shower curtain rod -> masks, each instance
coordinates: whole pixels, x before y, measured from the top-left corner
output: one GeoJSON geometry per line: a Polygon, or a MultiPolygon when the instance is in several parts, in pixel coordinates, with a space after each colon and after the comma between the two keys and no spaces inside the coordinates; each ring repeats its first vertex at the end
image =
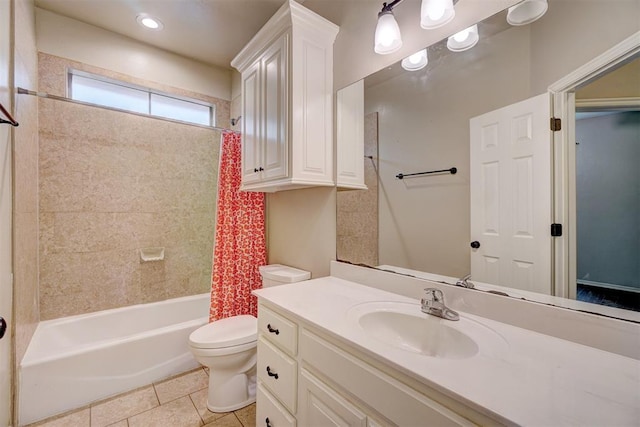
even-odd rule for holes
{"type": "MultiPolygon", "coordinates": [[[[45,92],[34,91],[18,87],[16,92],[19,94],[29,95],[38,97],[45,98],[89,106],[103,108],[114,111],[123,112],[136,115],[143,117],[149,117],[158,118],[160,117],[143,114],[130,111],[86,102],[75,100],[65,97],[49,94],[45,92]]],[[[206,128],[218,130],[224,132],[238,132],[233,129],[214,126],[208,126],[195,124],[191,123],[192,125],[206,127],[206,128]]],[[[160,119],[173,121],[183,123],[187,123],[182,121],[165,118],[160,118],[160,119]]],[[[240,119],[240,116],[235,122],[240,119]]]]}

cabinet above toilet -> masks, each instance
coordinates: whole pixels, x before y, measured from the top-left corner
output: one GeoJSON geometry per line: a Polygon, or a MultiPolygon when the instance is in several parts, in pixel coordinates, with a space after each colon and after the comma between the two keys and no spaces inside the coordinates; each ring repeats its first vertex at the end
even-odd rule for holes
{"type": "Polygon", "coordinates": [[[231,65],[241,73],[242,127],[242,179],[241,190],[270,192],[315,186],[331,186],[335,184],[333,168],[333,43],[338,32],[337,26],[294,1],[288,0],[232,61],[231,65]]]}

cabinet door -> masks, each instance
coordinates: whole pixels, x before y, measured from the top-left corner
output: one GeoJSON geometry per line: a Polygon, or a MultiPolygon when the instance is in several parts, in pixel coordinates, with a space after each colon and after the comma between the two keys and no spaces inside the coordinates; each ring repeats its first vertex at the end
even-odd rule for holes
{"type": "Polygon", "coordinates": [[[263,157],[260,167],[263,167],[262,180],[271,180],[288,177],[288,132],[287,128],[288,120],[287,102],[288,96],[288,74],[287,57],[289,38],[289,33],[285,33],[264,52],[261,60],[262,76],[263,117],[262,129],[263,157]]]}
{"type": "Polygon", "coordinates": [[[242,127],[243,131],[242,140],[242,180],[243,184],[258,181],[261,175],[259,170],[260,160],[262,156],[261,150],[260,89],[260,69],[261,63],[258,61],[242,74],[242,127]]]}
{"type": "Polygon", "coordinates": [[[364,150],[364,81],[361,80],[337,92],[337,153],[336,157],[337,177],[337,186],[341,188],[366,189],[364,174],[365,155],[364,150]]]}
{"type": "Polygon", "coordinates": [[[299,387],[300,393],[299,398],[300,412],[300,425],[311,427],[340,426],[354,426],[367,427],[367,416],[343,397],[323,383],[307,371],[303,369],[300,374],[299,387]]]}

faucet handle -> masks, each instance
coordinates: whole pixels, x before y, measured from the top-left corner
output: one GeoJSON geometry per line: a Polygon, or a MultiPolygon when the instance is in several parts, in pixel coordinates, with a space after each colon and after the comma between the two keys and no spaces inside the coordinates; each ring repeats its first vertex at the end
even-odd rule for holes
{"type": "Polygon", "coordinates": [[[443,303],[444,301],[444,296],[443,292],[439,289],[435,288],[425,288],[424,290],[426,293],[424,298],[422,299],[423,303],[426,302],[430,305],[430,303],[436,302],[439,303],[443,303]]]}
{"type": "Polygon", "coordinates": [[[471,277],[471,274],[469,274],[460,279],[456,282],[456,285],[459,286],[471,289],[475,288],[473,283],[468,281],[471,277]]]}

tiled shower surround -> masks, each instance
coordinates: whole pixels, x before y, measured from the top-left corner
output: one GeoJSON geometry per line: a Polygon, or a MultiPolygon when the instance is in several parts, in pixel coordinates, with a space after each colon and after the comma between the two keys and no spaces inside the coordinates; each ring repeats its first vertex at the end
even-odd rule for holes
{"type": "MultiPolygon", "coordinates": [[[[51,99],[39,99],[40,175],[39,183],[40,257],[40,315],[43,320],[206,292],[210,289],[211,262],[214,232],[220,133],[211,129],[51,99]],[[139,249],[147,247],[165,247],[165,260],[141,263],[139,249]]],[[[40,53],[40,91],[63,96],[67,67],[101,74],[180,95],[196,97],[217,103],[217,126],[229,126],[229,102],[163,87],[40,53]]]]}

